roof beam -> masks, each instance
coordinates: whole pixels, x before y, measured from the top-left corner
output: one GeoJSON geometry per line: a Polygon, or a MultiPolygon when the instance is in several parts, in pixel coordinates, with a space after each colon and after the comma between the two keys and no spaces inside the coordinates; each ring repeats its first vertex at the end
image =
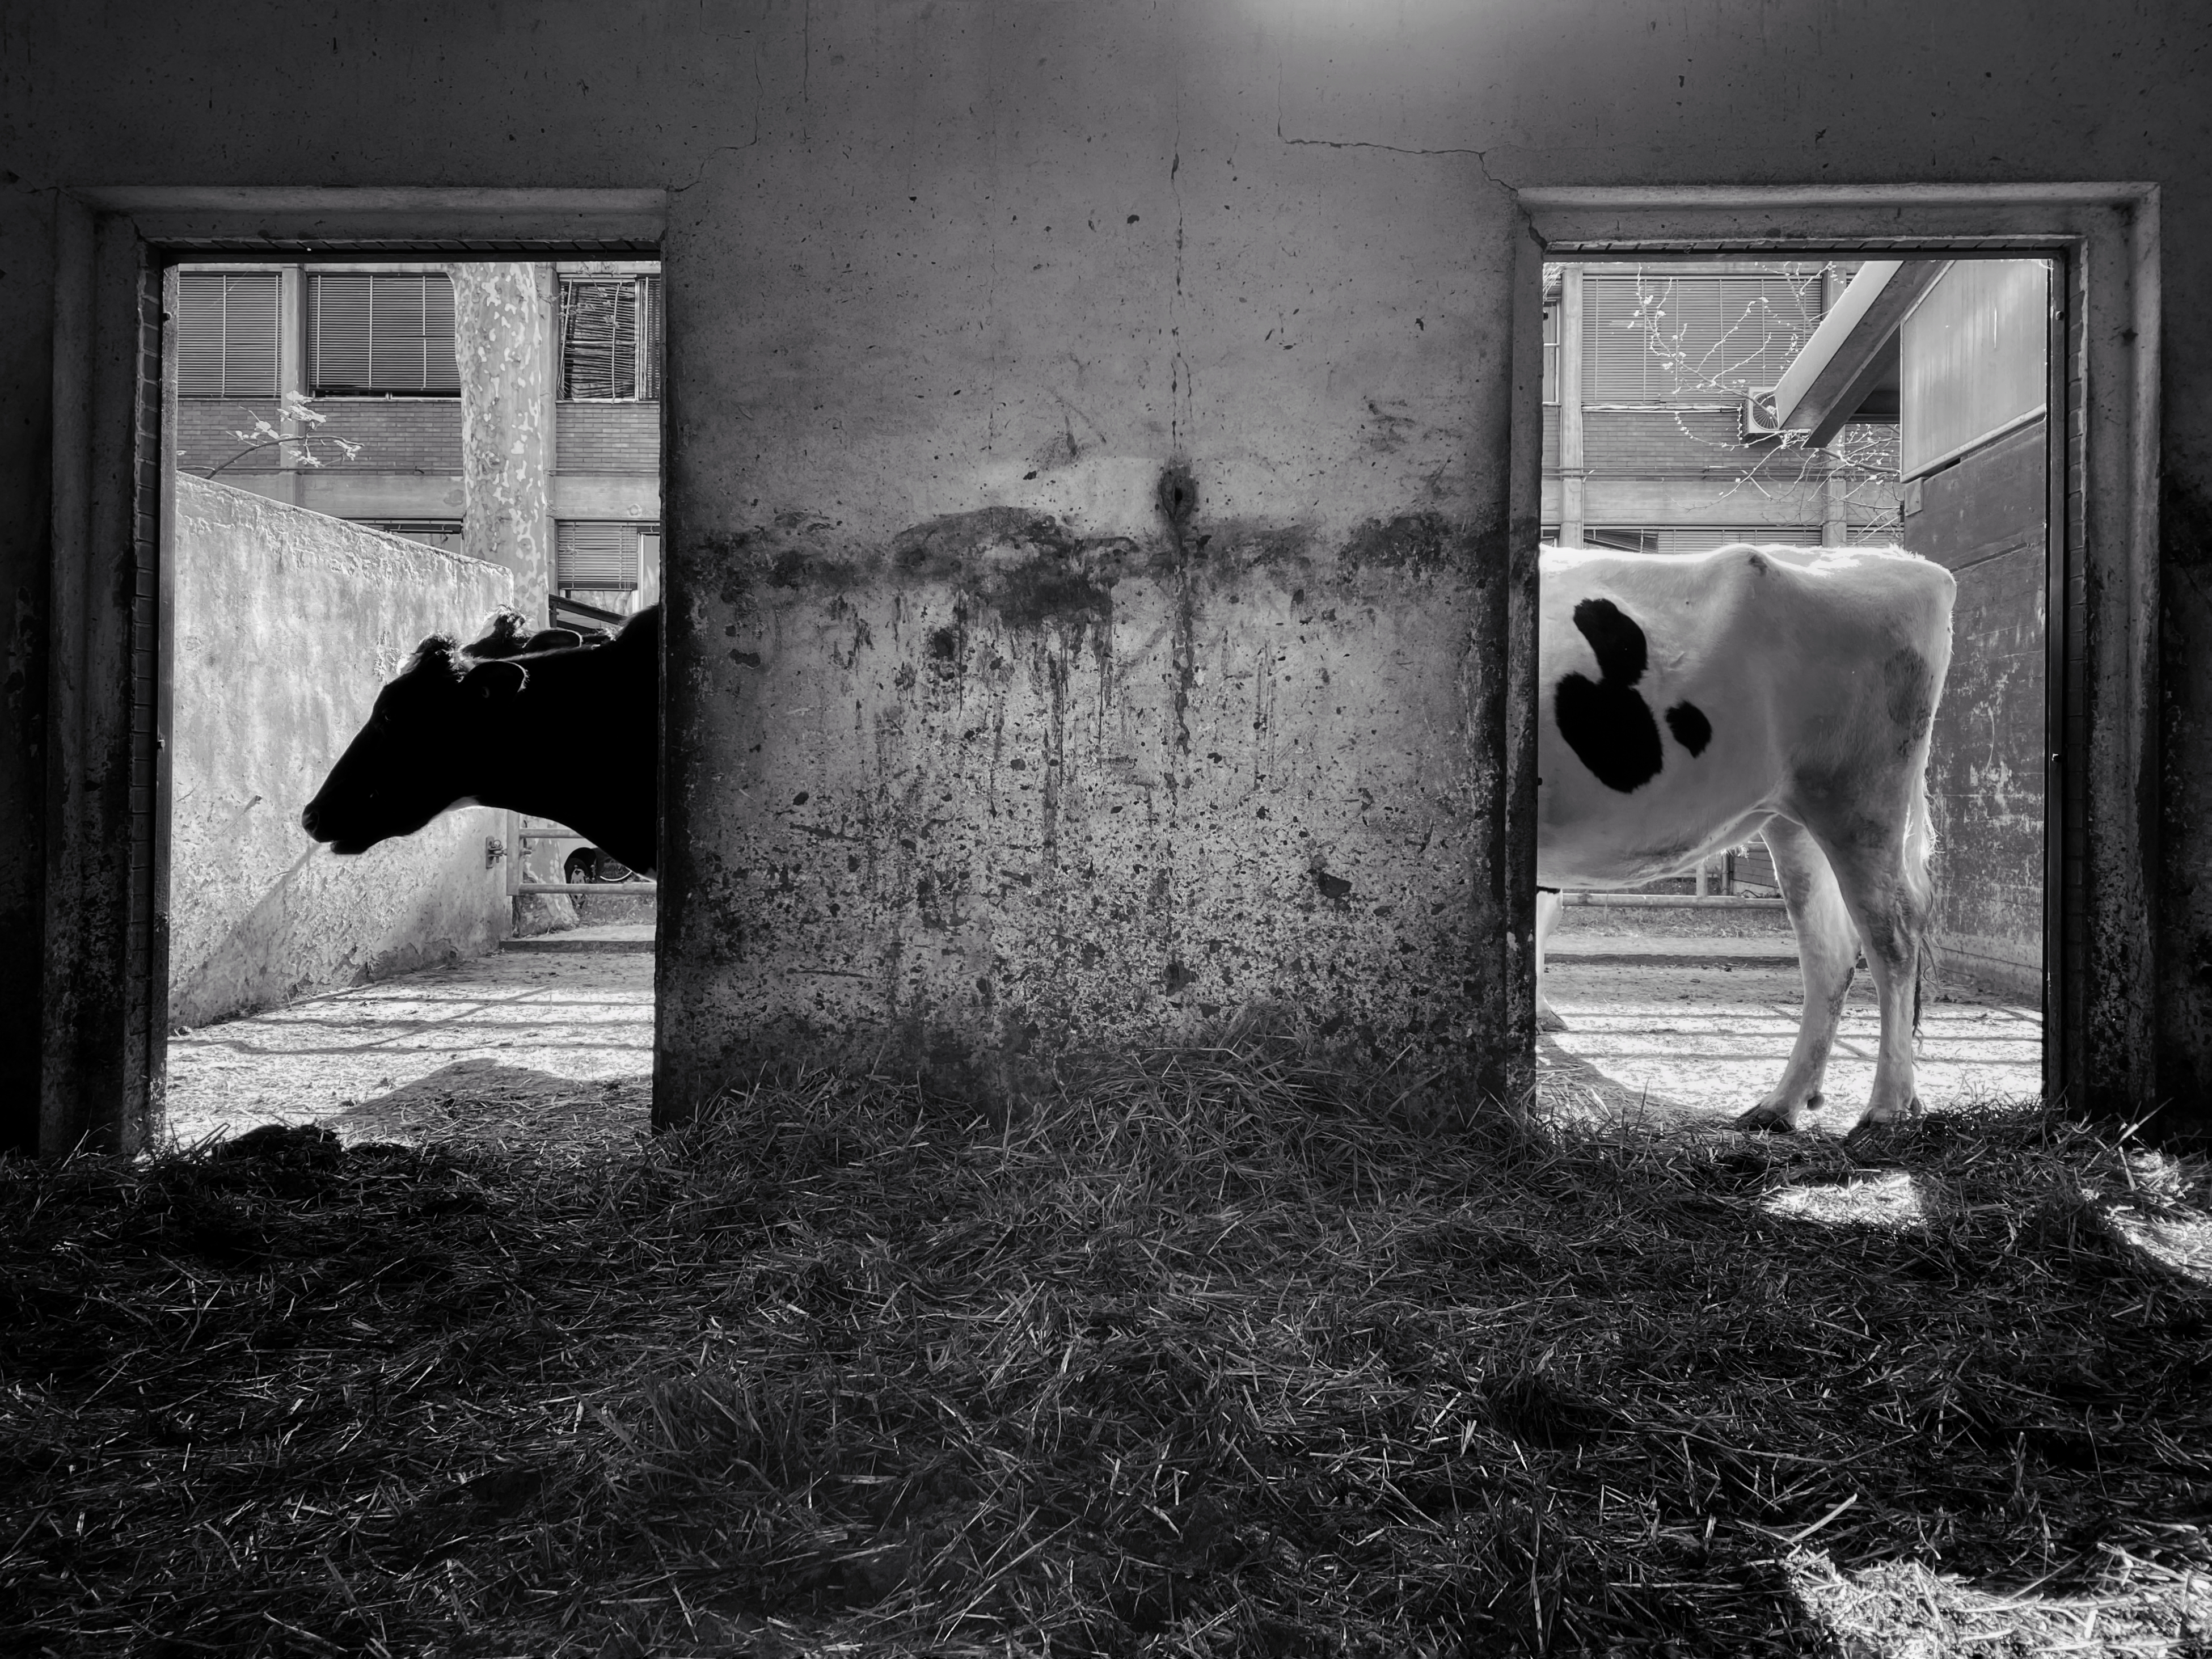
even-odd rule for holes
{"type": "Polygon", "coordinates": [[[1784,429],[1808,431],[1808,444],[1818,447],[1830,441],[1881,379],[1894,350],[1894,340],[1905,316],[1948,265],[1946,260],[1868,261],[1860,270],[1778,383],[1774,394],[1776,426],[1784,429]]]}

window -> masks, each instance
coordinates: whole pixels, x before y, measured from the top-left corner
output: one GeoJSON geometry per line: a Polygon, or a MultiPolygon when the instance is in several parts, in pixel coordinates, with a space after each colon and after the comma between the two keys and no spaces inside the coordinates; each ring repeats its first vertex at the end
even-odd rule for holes
{"type": "Polygon", "coordinates": [[[176,333],[179,395],[187,398],[271,398],[277,393],[279,276],[275,271],[179,270],[176,333]]]}
{"type": "Polygon", "coordinates": [[[1559,378],[1561,315],[1559,302],[1555,300],[1545,304],[1542,317],[1541,401],[1547,404],[1557,404],[1560,400],[1559,378]]]}
{"type": "Polygon", "coordinates": [[[450,280],[443,272],[383,274],[311,273],[308,278],[308,372],[312,395],[398,395],[458,397],[460,381],[454,351],[453,301],[450,280]]]}
{"type": "Polygon", "coordinates": [[[463,551],[463,523],[448,520],[368,520],[356,521],[368,528],[398,536],[427,545],[453,552],[463,551]]]}
{"type": "Polygon", "coordinates": [[[1613,550],[1660,554],[1706,552],[1735,542],[1818,547],[1821,543],[1822,526],[1814,525],[1790,526],[1769,526],[1645,527],[1589,526],[1583,537],[1589,547],[1613,550]]]}
{"type": "Polygon", "coordinates": [[[1753,387],[1771,387],[1818,325],[1821,313],[1821,286],[1817,266],[1800,270],[1674,276],[1648,269],[1628,273],[1591,270],[1584,276],[1584,396],[1590,403],[1735,402],[1753,387]]]}
{"type": "Polygon", "coordinates": [[[659,554],[659,526],[621,521],[562,521],[556,522],[555,588],[564,592],[584,591],[612,592],[637,590],[641,586],[641,571],[647,561],[657,568],[659,554]]]}
{"type": "Polygon", "coordinates": [[[649,276],[607,278],[562,278],[561,284],[562,374],[560,398],[574,401],[657,401],[661,336],[660,279],[649,276]]]}

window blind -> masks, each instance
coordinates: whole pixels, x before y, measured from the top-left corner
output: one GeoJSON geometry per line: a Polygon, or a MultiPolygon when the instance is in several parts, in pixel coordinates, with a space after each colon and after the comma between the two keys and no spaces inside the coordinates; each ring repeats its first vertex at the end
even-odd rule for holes
{"type": "Polygon", "coordinates": [[[649,536],[658,549],[659,526],[641,527],[628,521],[561,521],[556,524],[556,587],[564,591],[629,591],[639,587],[641,542],[649,536]]]}
{"type": "Polygon", "coordinates": [[[641,277],[564,279],[561,283],[562,398],[574,401],[657,400],[661,348],[660,278],[641,277]]]}
{"type": "Polygon", "coordinates": [[[1590,402],[1656,402],[1729,399],[1775,383],[1816,327],[1821,313],[1819,280],[1775,274],[1665,274],[1586,275],[1584,281],[1584,394],[1590,402]]]}
{"type": "Polygon", "coordinates": [[[179,271],[176,319],[178,394],[188,398],[270,398],[277,394],[279,277],[274,271],[235,272],[189,270],[179,271]]]}
{"type": "Polygon", "coordinates": [[[442,273],[311,273],[308,281],[309,379],[313,395],[397,394],[457,396],[460,383],[453,343],[453,304],[450,279],[442,273]]]}
{"type": "Polygon", "coordinates": [[[1557,300],[1547,300],[1542,311],[1541,403],[1556,405],[1560,400],[1559,381],[1561,307],[1557,300]]]}

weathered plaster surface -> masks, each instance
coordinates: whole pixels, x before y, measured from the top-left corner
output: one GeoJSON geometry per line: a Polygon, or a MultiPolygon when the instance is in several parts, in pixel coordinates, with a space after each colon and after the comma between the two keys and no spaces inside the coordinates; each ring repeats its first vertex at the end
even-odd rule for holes
{"type": "MultiPolygon", "coordinates": [[[[0,295],[15,374],[0,398],[0,592],[40,586],[39,520],[46,194],[78,183],[664,185],[675,193],[669,241],[672,829],[663,987],[664,1109],[714,1080],[733,1042],[766,1024],[920,1016],[989,1043],[1172,1027],[1200,1005],[1280,993],[1396,1041],[1431,1042],[1448,987],[1473,982],[1476,1049],[1504,1041],[1484,981],[1508,925],[1494,839],[1500,628],[1482,580],[1507,545],[1508,342],[1516,186],[2150,179],[2164,186],[2167,514],[2164,1075],[2202,1121],[2212,1106],[2212,607],[2203,597],[2212,487],[2212,15],[2191,0],[2111,6],[1850,0],[1813,7],[1303,3],[816,3],[459,9],[400,25],[376,12],[25,9],[0,34],[1,182],[0,295]],[[1365,559],[1363,526],[1433,522],[1449,553],[1415,569],[1365,559]],[[1050,606],[1008,605],[990,570],[1074,569],[1050,606]],[[1171,465],[1197,490],[1179,532],[1157,501],[1171,465]],[[1042,515],[1044,529],[977,533],[994,511],[1042,515]],[[959,556],[901,566],[933,533],[959,556]]],[[[34,846],[45,805],[9,796],[0,842],[0,908],[15,848],[34,846]]]]}
{"type": "Polygon", "coordinates": [[[40,278],[52,264],[51,196],[5,172],[5,143],[0,143],[0,1150],[33,1145],[39,1084],[47,757],[46,740],[51,414],[51,292],[40,278]]]}
{"type": "Polygon", "coordinates": [[[1448,1048],[1466,1035],[1470,988],[1462,944],[1469,902],[1462,710],[1452,672],[1464,647],[1472,553],[1441,517],[1373,526],[1325,551],[1293,530],[1168,524],[1140,537],[1082,537],[1052,515],[1005,507],[930,520],[899,534],[878,556],[846,559],[805,540],[804,526],[749,532],[716,549],[725,635],[704,670],[705,701],[740,714],[732,760],[687,781],[694,911],[716,919],[695,941],[711,1043],[745,1044],[764,1008],[825,1031],[903,1018],[966,1030],[1009,1051],[1148,1033],[1262,1002],[1283,1002],[1384,1042],[1448,1048]]]}
{"type": "Polygon", "coordinates": [[[507,924],[504,872],[486,868],[484,838],[503,834],[503,814],[480,808],[447,813],[422,833],[343,859],[312,842],[297,816],[368,716],[377,692],[427,635],[471,631],[512,595],[507,570],[185,475],[177,481],[172,798],[171,1010],[173,1023],[191,1026],[278,1004],[305,991],[349,985],[496,948],[507,924]]]}

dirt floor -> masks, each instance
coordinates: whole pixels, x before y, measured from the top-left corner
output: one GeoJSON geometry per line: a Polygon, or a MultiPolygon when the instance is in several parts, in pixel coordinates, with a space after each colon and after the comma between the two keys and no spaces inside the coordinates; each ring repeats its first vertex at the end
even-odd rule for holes
{"type": "MultiPolygon", "coordinates": [[[[651,924],[592,927],[512,944],[498,955],[313,999],[171,1038],[168,1130],[184,1146],[271,1123],[325,1122],[349,1141],[450,1139],[597,1146],[627,1145],[648,1131],[653,1010],[651,924]]],[[[1753,1104],[1779,1074],[1795,1036],[1801,997],[1790,936],[1770,918],[1712,918],[1641,919],[1638,933],[1596,932],[1574,917],[1554,942],[1548,995],[1570,1027],[1539,1042],[1546,1100],[1569,1109],[1648,1115],[1656,1121],[1725,1121],[1753,1104]]],[[[1919,1083],[1928,1107],[2033,1094],[2039,1091],[2040,1019],[2034,1007],[1955,988],[1924,1009],[1919,1083]]],[[[1877,1021],[1869,979],[1862,973],[1851,995],[1828,1079],[1831,1104],[1821,1127],[1840,1133],[1853,1120],[1870,1084],[1877,1021]]]]}

